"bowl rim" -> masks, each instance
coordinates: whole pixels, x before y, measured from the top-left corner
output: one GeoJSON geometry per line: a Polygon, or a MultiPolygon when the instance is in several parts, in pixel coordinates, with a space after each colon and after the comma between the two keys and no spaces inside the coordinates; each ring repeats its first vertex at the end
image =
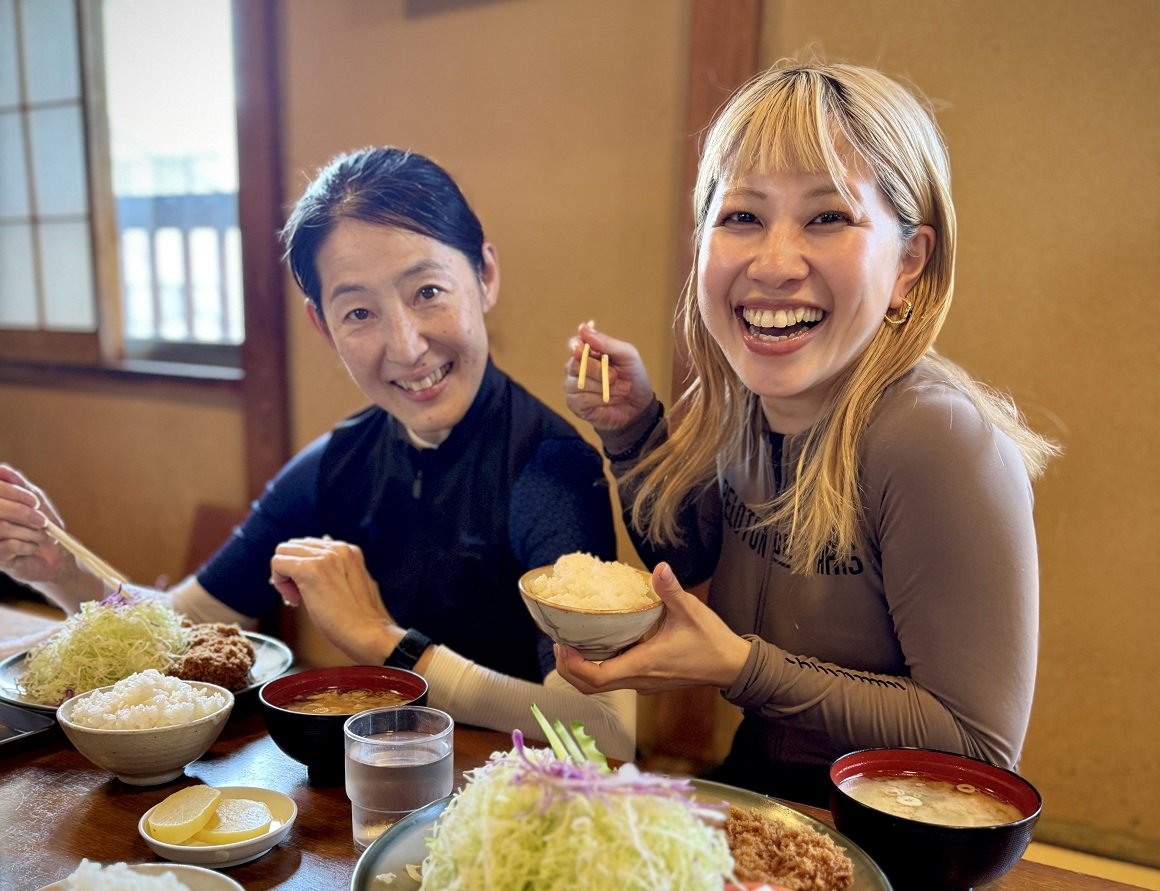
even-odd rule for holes
{"type": "MultiPolygon", "coordinates": [[[[664,606],[664,601],[658,597],[655,601],[635,607],[606,609],[565,605],[540,598],[528,589],[526,580],[554,570],[554,563],[526,571],[519,578],[518,587],[522,596],[538,605],[554,609],[566,613],[593,616],[631,615],[649,612],[664,606]]],[[[634,566],[629,567],[649,579],[651,588],[651,573],[634,566]]]]}
{"type": "MultiPolygon", "coordinates": [[[[1022,827],[1039,819],[1043,805],[1042,795],[1032,782],[1013,770],[999,766],[980,758],[956,752],[929,747],[913,746],[882,746],[864,748],[848,752],[832,760],[827,774],[831,791],[846,801],[909,827],[924,827],[929,830],[978,833],[1006,831],[1022,827]],[[1004,775],[1032,795],[1035,803],[1034,809],[1017,820],[996,824],[980,826],[967,826],[932,823],[890,813],[863,803],[849,795],[841,786],[841,782],[859,774],[838,778],[843,762],[876,753],[886,754],[895,753],[901,756],[917,753],[927,754],[976,766],[984,770],[1004,775]]],[[[917,769],[913,772],[917,774],[922,772],[917,769]]]]}
{"type": "Polygon", "coordinates": [[[59,706],[56,713],[56,720],[65,728],[101,735],[151,733],[193,728],[228,716],[237,701],[233,692],[226,688],[209,682],[186,680],[185,683],[213,690],[226,695],[226,702],[216,710],[192,721],[161,726],[142,728],[96,728],[77,723],[70,717],[73,704],[93,694],[110,690],[115,684],[102,686],[71,697],[59,706]]]}
{"type": "MultiPolygon", "coordinates": [[[[289,803],[290,809],[289,817],[277,827],[255,837],[236,842],[216,845],[201,845],[193,846],[167,843],[154,838],[147,832],[146,823],[148,815],[163,802],[159,801],[144,811],[137,823],[138,831],[144,841],[151,846],[155,845],[175,853],[191,850],[208,853],[225,852],[233,852],[268,840],[278,833],[286,833],[296,821],[298,814],[297,804],[291,796],[278,790],[266,787],[247,785],[222,785],[213,787],[223,793],[222,798],[226,798],[225,792],[259,792],[282,799],[289,803]]],[[[233,794],[227,797],[238,798],[246,798],[245,794],[233,794]]]]}
{"type": "MultiPolygon", "coordinates": [[[[159,875],[166,871],[173,871],[178,879],[190,879],[193,875],[216,884],[215,891],[233,890],[244,891],[243,887],[237,881],[217,870],[200,865],[187,863],[134,861],[125,863],[133,874],[148,875],[159,875]]],[[[67,879],[61,879],[38,890],[40,891],[68,891],[67,879]]],[[[105,861],[97,861],[104,865],[110,865],[105,861]]]]}
{"type": "Polygon", "coordinates": [[[417,681],[422,689],[410,700],[399,706],[412,705],[425,695],[429,695],[430,691],[427,679],[417,672],[393,666],[379,665],[343,665],[311,668],[296,672],[285,673],[262,684],[258,690],[258,699],[262,706],[281,714],[324,719],[340,718],[344,720],[357,712],[342,715],[316,714],[289,709],[270,701],[267,695],[268,688],[292,684],[296,680],[311,678],[322,679],[325,675],[339,671],[354,671],[359,674],[385,676],[390,675],[401,676],[417,681]]]}

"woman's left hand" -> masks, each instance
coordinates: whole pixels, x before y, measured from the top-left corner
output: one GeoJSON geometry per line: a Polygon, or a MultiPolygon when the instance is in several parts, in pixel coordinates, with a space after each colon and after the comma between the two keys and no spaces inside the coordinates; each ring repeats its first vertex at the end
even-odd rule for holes
{"type": "Polygon", "coordinates": [[[626,688],[650,693],[690,686],[712,686],[727,690],[735,682],[748,657],[751,643],[733,632],[714,611],[695,596],[683,590],[667,563],[659,563],[652,575],[653,588],[665,603],[665,614],[655,636],[604,662],[588,662],[575,648],[559,645],[555,647],[558,673],[584,693],[594,693],[626,688]]]}
{"type": "Polygon", "coordinates": [[[403,634],[384,604],[377,584],[367,570],[361,550],[358,546],[328,538],[298,538],[279,544],[271,561],[271,582],[287,605],[306,607],[314,624],[325,637],[348,656],[363,664],[379,664],[403,634]]]}

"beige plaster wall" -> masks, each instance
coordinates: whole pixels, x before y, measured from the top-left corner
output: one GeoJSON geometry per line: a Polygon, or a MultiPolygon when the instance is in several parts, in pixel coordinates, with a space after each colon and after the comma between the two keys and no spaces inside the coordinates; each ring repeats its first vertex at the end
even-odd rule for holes
{"type": "MultiPolygon", "coordinates": [[[[553,407],[563,411],[562,384],[567,339],[581,321],[592,317],[606,330],[632,336],[666,387],[671,344],[667,303],[676,289],[674,233],[683,109],[687,3],[667,0],[573,2],[569,0],[498,0],[451,3],[292,0],[286,4],[285,164],[288,196],[297,196],[309,175],[338,152],[372,143],[412,148],[434,158],[457,177],[500,255],[501,297],[488,322],[496,362],[553,407]]],[[[360,397],[298,312],[293,326],[295,437],[299,444],[331,425],[340,406],[360,405],[360,397]]]]}
{"type": "Polygon", "coordinates": [[[98,387],[66,388],[0,385],[0,460],[18,467],[46,491],[75,535],[133,580],[153,584],[163,577],[174,583],[183,571],[194,509],[199,502],[245,505],[242,421],[233,398],[190,391],[160,395],[109,393],[98,387]]]}
{"type": "Polygon", "coordinates": [[[1157,462],[1160,316],[1156,283],[1160,278],[1160,99],[1160,4],[1147,0],[1071,3],[1054,0],[828,0],[769,0],[765,7],[763,54],[767,63],[811,45],[827,56],[876,66],[918,84],[941,108],[939,119],[949,143],[960,229],[956,304],[939,344],[943,351],[989,382],[1012,393],[1039,428],[1059,438],[1068,451],[1037,487],[1037,515],[1042,583],[1040,662],[1036,698],[1022,769],[1045,795],[1039,839],[1159,864],[1160,832],[1154,809],[1160,800],[1160,711],[1157,707],[1160,621],[1156,575],[1149,569],[1160,533],[1157,462]]]}

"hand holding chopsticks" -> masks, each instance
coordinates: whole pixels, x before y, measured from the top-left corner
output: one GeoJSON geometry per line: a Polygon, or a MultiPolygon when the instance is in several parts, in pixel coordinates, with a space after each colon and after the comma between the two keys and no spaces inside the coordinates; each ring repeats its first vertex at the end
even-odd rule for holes
{"type": "Polygon", "coordinates": [[[129,581],[125,576],[92,552],[79,541],[50,520],[45,523],[45,531],[59,544],[76,558],[79,562],[87,567],[105,583],[115,590],[129,581]]]}
{"type": "Polygon", "coordinates": [[[565,401],[573,414],[593,425],[602,435],[628,426],[652,407],[655,400],[653,387],[639,352],[631,342],[620,340],[596,329],[590,321],[579,325],[576,335],[568,341],[570,356],[566,366],[565,401]],[[600,394],[595,393],[596,374],[590,376],[590,366],[598,357],[600,361],[600,394]]]}

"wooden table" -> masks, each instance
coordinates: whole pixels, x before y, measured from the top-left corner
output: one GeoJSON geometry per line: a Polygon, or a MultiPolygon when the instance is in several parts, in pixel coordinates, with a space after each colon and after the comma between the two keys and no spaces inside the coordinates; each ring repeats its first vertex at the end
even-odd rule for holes
{"type": "MultiPolygon", "coordinates": [[[[137,823],[142,813],[175,790],[196,780],[213,785],[257,785],[282,791],[297,801],[298,820],[285,841],[260,859],[223,871],[250,891],[276,888],[303,891],[342,891],[348,889],[358,855],[351,839],[350,806],[342,787],[313,787],[308,782],[305,768],[282,754],[268,737],[253,692],[240,697],[225,731],[206,756],[186,768],[186,777],[158,787],[127,786],[81,757],[57,728],[0,750],[0,891],[33,891],[67,876],[84,857],[101,862],[153,862],[158,860],[137,833],[137,823]]],[[[1129,886],[1024,860],[987,891],[1063,891],[1111,891],[1129,886]]],[[[480,765],[492,751],[511,746],[507,734],[457,726],[455,737],[455,762],[457,772],[480,765]]],[[[803,811],[830,824],[829,812],[802,807],[803,811]]]]}
{"type": "Polygon", "coordinates": [[[49,636],[60,624],[60,620],[41,613],[22,609],[0,602],[0,659],[25,651],[49,636]]]}

